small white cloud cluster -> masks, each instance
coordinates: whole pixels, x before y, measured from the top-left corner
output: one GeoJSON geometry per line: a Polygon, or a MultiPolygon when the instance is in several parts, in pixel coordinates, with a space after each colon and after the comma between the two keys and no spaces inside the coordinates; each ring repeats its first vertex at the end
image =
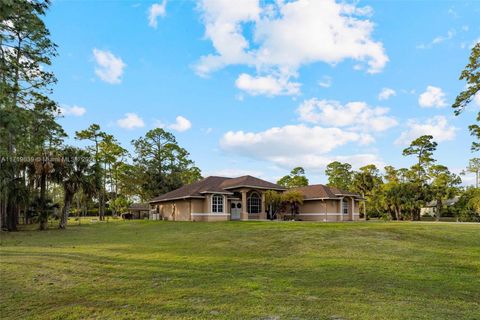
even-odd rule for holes
{"type": "Polygon", "coordinates": [[[252,76],[245,73],[240,74],[235,83],[237,88],[246,92],[253,96],[260,95],[272,96],[279,95],[296,95],[300,93],[300,83],[290,82],[289,83],[288,78],[277,78],[273,76],[269,75],[265,76],[252,76]]]}
{"type": "Polygon", "coordinates": [[[241,74],[236,82],[238,88],[254,95],[262,94],[269,95],[295,95],[299,93],[300,84],[288,80],[298,77],[298,70],[303,65],[319,62],[323,62],[334,65],[346,59],[351,59],[357,61],[356,69],[366,67],[368,73],[377,73],[383,69],[388,60],[382,43],[372,39],[374,24],[368,18],[372,11],[370,7],[357,7],[356,5],[342,2],[338,3],[334,0],[314,1],[303,0],[295,1],[280,1],[264,3],[257,0],[232,1],[228,0],[200,0],[198,7],[202,15],[202,20],[205,26],[205,37],[212,42],[215,52],[201,57],[195,67],[197,73],[204,76],[229,65],[244,65],[255,67],[257,75],[241,74]],[[252,40],[247,39],[244,28],[247,24],[252,27],[252,40]]]}
{"type": "Polygon", "coordinates": [[[132,130],[130,129],[141,128],[145,126],[145,124],[142,118],[140,118],[137,114],[133,113],[126,113],[124,118],[117,120],[117,125],[122,128],[132,130]]]}
{"type": "Polygon", "coordinates": [[[157,22],[158,17],[165,17],[166,13],[166,6],[167,2],[168,1],[164,0],[163,1],[162,3],[155,3],[150,6],[148,12],[148,22],[149,26],[156,29],[158,24],[158,20],[157,22]]]}
{"type": "Polygon", "coordinates": [[[430,42],[426,44],[421,44],[416,47],[419,49],[428,49],[434,46],[442,43],[452,39],[455,36],[456,32],[454,29],[452,29],[448,31],[446,35],[437,36],[430,42]]]}
{"type": "Polygon", "coordinates": [[[102,80],[108,83],[113,84],[117,84],[121,82],[121,78],[123,74],[124,69],[126,65],[121,58],[117,57],[109,51],[104,51],[94,48],[93,53],[96,64],[95,71],[96,75],[102,80]]]}
{"type": "Polygon", "coordinates": [[[325,76],[321,78],[323,79],[317,82],[320,87],[327,88],[331,87],[332,83],[332,78],[329,76],[325,76]]]}
{"type": "Polygon", "coordinates": [[[176,119],[175,123],[167,124],[166,124],[161,121],[156,121],[155,125],[157,126],[155,127],[170,129],[180,132],[183,132],[189,130],[192,126],[191,121],[186,118],[182,116],[177,116],[176,119]]]}
{"type": "Polygon", "coordinates": [[[73,116],[78,117],[83,116],[86,112],[87,111],[86,108],[75,105],[71,106],[66,105],[62,105],[62,106],[58,108],[58,111],[59,115],[66,116],[73,116]]]}
{"type": "Polygon", "coordinates": [[[407,145],[413,140],[423,135],[432,135],[436,142],[450,141],[454,139],[456,134],[457,128],[448,124],[447,118],[444,116],[435,116],[430,118],[423,122],[419,122],[418,120],[414,119],[410,119],[407,123],[408,130],[404,131],[400,136],[395,142],[398,145],[407,145]]]}
{"type": "Polygon", "coordinates": [[[303,102],[297,110],[300,116],[300,120],[311,123],[330,126],[345,127],[355,131],[361,130],[366,132],[368,131],[381,132],[397,125],[398,123],[396,119],[388,115],[389,109],[380,107],[373,108],[369,106],[364,102],[350,102],[344,105],[337,101],[327,100],[319,100],[314,98],[303,102]]]}
{"type": "Polygon", "coordinates": [[[426,91],[421,94],[420,94],[418,102],[421,107],[426,108],[430,108],[434,107],[437,108],[441,108],[447,106],[446,98],[445,94],[441,88],[429,85],[426,90],[426,91]]]}
{"type": "Polygon", "coordinates": [[[379,94],[378,96],[378,100],[382,101],[383,100],[387,100],[396,95],[396,91],[394,89],[388,88],[383,88],[379,94]]]}

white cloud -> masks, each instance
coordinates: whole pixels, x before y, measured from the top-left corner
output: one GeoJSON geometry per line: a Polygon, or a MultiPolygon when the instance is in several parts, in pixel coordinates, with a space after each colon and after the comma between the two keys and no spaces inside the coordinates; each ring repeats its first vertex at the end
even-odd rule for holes
{"type": "MultiPolygon", "coordinates": [[[[195,67],[197,74],[206,75],[229,65],[246,65],[256,68],[258,75],[250,79],[264,79],[272,75],[276,78],[282,78],[287,84],[290,77],[296,77],[299,68],[303,65],[318,62],[323,62],[334,65],[346,59],[351,59],[366,65],[368,73],[377,73],[383,69],[388,60],[381,42],[374,41],[371,36],[374,28],[374,23],[365,17],[371,14],[371,8],[344,3],[337,3],[333,0],[317,1],[300,0],[292,2],[280,1],[260,4],[259,0],[232,1],[228,0],[200,0],[199,7],[205,27],[205,37],[212,42],[215,53],[201,57],[195,67]],[[247,23],[252,33],[251,41],[246,38],[244,27],[247,23]]],[[[272,90],[262,90],[267,94],[272,95],[272,90]]],[[[277,90],[281,95],[290,90],[277,90]]]]}
{"type": "Polygon", "coordinates": [[[117,84],[121,82],[121,78],[123,74],[124,69],[126,65],[121,58],[117,57],[108,51],[104,51],[94,48],[93,52],[96,64],[95,71],[96,75],[102,80],[108,83],[113,84],[117,84]]]}
{"type": "Polygon", "coordinates": [[[192,126],[190,121],[186,118],[182,116],[177,116],[176,118],[176,122],[168,126],[168,128],[179,132],[183,132],[189,130],[191,127],[192,126]]]}
{"type": "Polygon", "coordinates": [[[416,119],[412,119],[408,120],[407,124],[408,130],[404,131],[400,136],[395,142],[396,144],[401,145],[408,145],[412,141],[417,138],[423,135],[432,135],[436,142],[450,141],[454,139],[456,134],[457,128],[448,124],[447,118],[444,116],[435,116],[428,119],[424,122],[420,122],[416,119]]]}
{"type": "Polygon", "coordinates": [[[448,40],[452,39],[455,34],[455,31],[453,30],[449,30],[446,36],[439,36],[435,37],[432,41],[432,44],[438,44],[448,40]]]}
{"type": "Polygon", "coordinates": [[[332,78],[328,76],[324,76],[318,83],[319,86],[324,88],[328,88],[331,87],[332,83],[332,78]]]}
{"type": "Polygon", "coordinates": [[[373,138],[367,134],[348,131],[337,128],[325,128],[318,126],[310,127],[303,125],[289,125],[281,127],[275,127],[259,132],[230,131],[224,134],[220,142],[220,146],[224,151],[235,154],[260,160],[264,160],[272,162],[283,167],[290,167],[294,164],[299,165],[303,165],[307,168],[319,168],[324,166],[332,157],[326,154],[333,150],[349,143],[355,143],[359,145],[365,145],[371,143],[373,138]]]}
{"type": "Polygon", "coordinates": [[[159,120],[155,121],[155,126],[160,128],[164,128],[174,130],[179,132],[183,132],[189,130],[192,126],[191,121],[186,118],[182,116],[178,116],[176,117],[176,121],[175,123],[167,124],[160,121],[159,120]]]}
{"type": "Polygon", "coordinates": [[[473,99],[474,102],[476,106],[480,107],[480,91],[476,93],[473,99]]]}
{"type": "Polygon", "coordinates": [[[133,113],[126,113],[124,118],[117,120],[117,125],[122,128],[127,129],[141,128],[145,126],[143,119],[140,118],[137,114],[133,113]]]}
{"type": "Polygon", "coordinates": [[[450,40],[455,36],[456,32],[456,31],[452,29],[453,30],[449,30],[445,36],[439,36],[435,37],[432,41],[426,44],[421,44],[416,47],[419,49],[428,49],[435,45],[437,45],[446,41],[450,40]]]}
{"type": "Polygon", "coordinates": [[[395,96],[396,95],[396,91],[394,89],[388,88],[383,88],[379,94],[378,96],[378,100],[382,101],[383,100],[387,100],[391,97],[395,96]]]}
{"type": "Polygon", "coordinates": [[[298,95],[300,92],[300,84],[295,82],[289,82],[287,77],[283,77],[277,78],[271,75],[265,76],[251,76],[245,73],[240,74],[235,83],[237,88],[241,90],[245,91],[251,95],[265,95],[269,96],[282,95],[298,95]]]}
{"type": "Polygon", "coordinates": [[[445,98],[445,94],[441,88],[428,85],[426,91],[422,93],[419,97],[418,102],[421,107],[428,108],[432,107],[441,108],[447,106],[447,103],[445,98]]]}
{"type": "Polygon", "coordinates": [[[378,132],[386,130],[399,124],[395,118],[388,116],[389,109],[378,107],[374,108],[369,106],[364,102],[350,102],[344,105],[340,104],[338,101],[328,100],[319,100],[314,98],[309,100],[304,101],[297,110],[300,116],[300,120],[311,123],[319,124],[336,127],[349,127],[353,130],[374,131],[378,132]]]}
{"type": "Polygon", "coordinates": [[[62,107],[59,107],[59,114],[65,116],[77,116],[75,117],[83,116],[86,112],[86,108],[75,105],[71,106],[66,105],[62,105],[62,107]]]}
{"type": "Polygon", "coordinates": [[[166,6],[167,2],[168,1],[164,0],[163,1],[162,3],[155,3],[151,5],[148,11],[148,16],[149,26],[153,28],[157,28],[157,18],[160,17],[165,17],[166,13],[166,6]]]}

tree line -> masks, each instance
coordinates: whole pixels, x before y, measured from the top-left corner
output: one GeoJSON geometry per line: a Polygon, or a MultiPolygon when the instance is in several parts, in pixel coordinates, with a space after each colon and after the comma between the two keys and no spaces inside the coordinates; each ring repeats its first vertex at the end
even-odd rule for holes
{"type": "Polygon", "coordinates": [[[75,133],[75,139],[87,142],[88,146],[84,149],[65,144],[66,132],[58,122],[61,112],[57,102],[51,99],[52,88],[57,79],[49,67],[57,54],[57,46],[50,38],[50,34],[42,19],[50,5],[50,1],[2,0],[0,15],[0,229],[15,231],[21,215],[27,223],[34,222],[39,224],[40,229],[46,229],[49,217],[54,212],[58,211],[58,226],[65,229],[72,207],[79,214],[86,214],[93,207],[102,221],[107,213],[114,215],[125,210],[132,200],[145,201],[159,194],[172,190],[201,178],[201,172],[189,157],[189,153],[179,145],[173,134],[160,128],[151,130],[144,136],[132,141],[133,151],[132,155],[110,134],[102,130],[98,124],[93,124],[84,130],[75,133]]]}
{"type": "MultiPolygon", "coordinates": [[[[438,164],[434,156],[437,144],[430,135],[424,135],[412,141],[409,147],[403,150],[403,156],[415,156],[415,164],[408,168],[395,168],[391,166],[383,167],[383,174],[376,165],[372,164],[361,167],[357,170],[352,170],[351,164],[335,161],[327,165],[325,172],[328,179],[327,185],[359,194],[365,201],[361,203],[361,214],[366,217],[381,217],[396,220],[420,220],[421,210],[430,203],[435,203],[435,217],[439,221],[443,213],[455,217],[460,221],[480,221],[480,190],[478,186],[480,170],[480,158],[472,158],[462,174],[474,173],[476,178],[475,187],[461,187],[462,181],[460,175],[451,172],[446,165],[438,164]],[[446,207],[445,203],[452,199],[458,199],[453,206],[446,207]]],[[[296,188],[310,185],[303,168],[297,167],[292,170],[290,174],[280,179],[277,183],[290,189],[288,198],[292,198],[292,194],[296,188]]],[[[285,204],[280,195],[276,196],[269,195],[266,202],[273,204],[273,208],[281,208],[285,210],[285,204]]]]}

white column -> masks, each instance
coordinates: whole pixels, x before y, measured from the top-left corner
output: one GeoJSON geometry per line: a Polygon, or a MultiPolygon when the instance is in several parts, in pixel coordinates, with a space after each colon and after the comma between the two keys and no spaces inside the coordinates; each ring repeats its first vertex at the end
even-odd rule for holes
{"type": "Polygon", "coordinates": [[[227,203],[227,199],[226,195],[223,195],[223,213],[228,213],[227,203]]]}
{"type": "Polygon", "coordinates": [[[351,197],[352,205],[352,211],[351,213],[352,221],[354,221],[355,201],[354,197],[351,197]]]}
{"type": "Polygon", "coordinates": [[[244,190],[241,191],[242,197],[242,207],[241,216],[241,220],[248,220],[247,202],[247,192],[244,190]]]}
{"type": "Polygon", "coordinates": [[[341,219],[339,220],[343,221],[344,220],[343,217],[343,196],[340,200],[340,215],[341,219]]]}

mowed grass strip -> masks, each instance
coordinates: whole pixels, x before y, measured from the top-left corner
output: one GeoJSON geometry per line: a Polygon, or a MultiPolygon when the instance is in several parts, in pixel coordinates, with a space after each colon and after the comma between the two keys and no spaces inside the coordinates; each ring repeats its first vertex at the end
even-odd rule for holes
{"type": "Polygon", "coordinates": [[[480,225],[447,223],[364,223],[232,222],[214,223],[129,221],[71,226],[68,230],[30,231],[1,234],[0,259],[0,319],[480,319],[480,225]]]}

